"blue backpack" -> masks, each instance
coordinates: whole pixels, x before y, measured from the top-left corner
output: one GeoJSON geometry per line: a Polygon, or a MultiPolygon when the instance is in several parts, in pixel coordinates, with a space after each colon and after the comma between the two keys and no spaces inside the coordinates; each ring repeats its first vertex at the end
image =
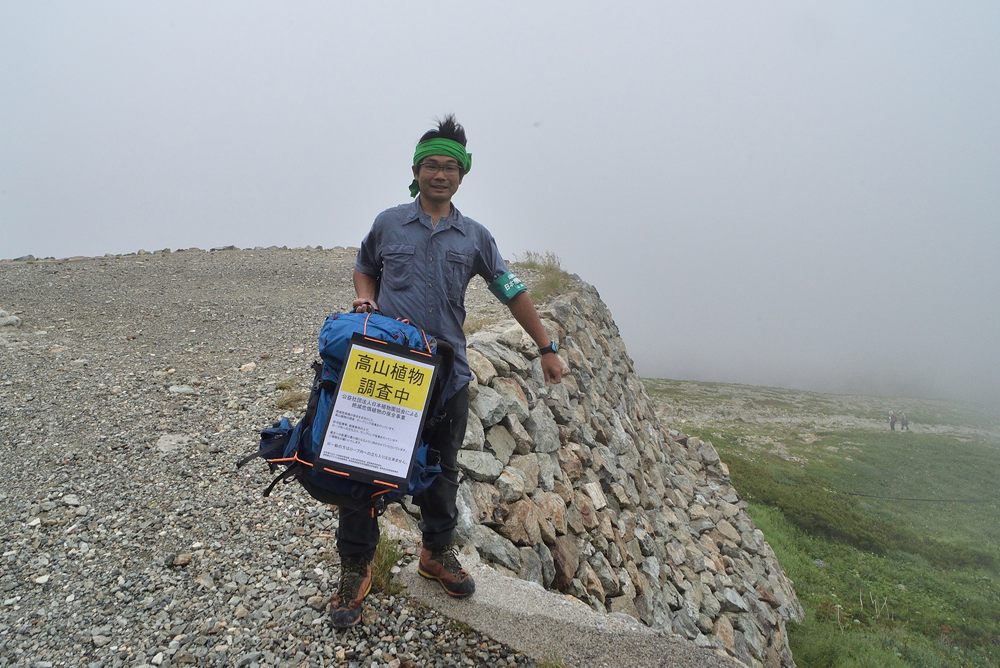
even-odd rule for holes
{"type": "Polygon", "coordinates": [[[261,431],[258,451],[238,461],[237,468],[259,457],[268,462],[272,472],[283,466],[285,470],[272,481],[263,494],[266,498],[278,483],[292,479],[298,480],[311,496],[324,503],[358,509],[371,506],[375,514],[381,514],[389,502],[396,501],[406,494],[416,498],[431,485],[441,471],[438,452],[430,449],[425,437],[441,420],[442,393],[447,384],[454,363],[454,350],[447,342],[428,340],[422,331],[406,322],[392,319],[379,314],[348,313],[331,315],[325,322],[319,335],[319,352],[323,362],[313,362],[314,378],[306,412],[303,418],[293,426],[286,418],[261,431]],[[333,402],[349,345],[355,333],[401,345],[420,352],[433,352],[443,359],[431,399],[431,417],[425,422],[424,435],[412,467],[408,488],[386,488],[316,470],[313,463],[322,445],[323,429],[333,402]]]}

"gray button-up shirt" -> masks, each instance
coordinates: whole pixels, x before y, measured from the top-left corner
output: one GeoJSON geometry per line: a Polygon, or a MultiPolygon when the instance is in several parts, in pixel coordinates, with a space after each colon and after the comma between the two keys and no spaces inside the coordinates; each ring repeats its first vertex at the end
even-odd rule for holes
{"type": "Polygon", "coordinates": [[[479,275],[489,284],[508,271],[491,234],[484,226],[465,216],[453,206],[450,214],[440,219],[436,228],[416,200],[387,210],[378,215],[360,247],[355,266],[358,271],[379,280],[377,302],[382,313],[393,318],[405,318],[428,335],[448,341],[456,350],[455,370],[444,399],[451,396],[472,379],[466,353],[466,342],[463,326],[466,315],[464,300],[468,284],[474,275],[479,275]]]}

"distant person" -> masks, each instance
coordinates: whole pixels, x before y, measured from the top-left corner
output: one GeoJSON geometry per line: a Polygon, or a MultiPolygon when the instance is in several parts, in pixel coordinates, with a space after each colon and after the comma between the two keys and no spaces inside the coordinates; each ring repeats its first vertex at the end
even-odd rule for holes
{"type": "Polygon", "coordinates": [[[900,413],[900,419],[901,429],[904,430],[909,431],[909,422],[905,414],[906,413],[900,413]]]}
{"type": "Polygon", "coordinates": [[[890,429],[895,432],[895,428],[897,421],[897,417],[894,411],[890,411],[889,416],[890,429]]]}
{"type": "MultiPolygon", "coordinates": [[[[413,159],[410,193],[414,200],[382,212],[361,244],[352,278],[357,296],[352,305],[356,312],[379,312],[393,318],[407,318],[415,326],[455,347],[455,369],[444,395],[444,420],[431,432],[429,446],[440,458],[442,472],[428,490],[413,500],[421,509],[422,544],[418,566],[419,575],[438,581],[450,597],[463,598],[474,594],[474,579],[460,566],[453,541],[458,515],[456,496],[459,485],[458,452],[465,436],[469,406],[469,383],[473,378],[468,362],[463,324],[466,316],[464,301],[468,282],[478,274],[537,344],[541,368],[546,384],[561,382],[562,366],[555,343],[547,334],[523,283],[509,271],[488,229],[464,215],[450,202],[471,167],[464,130],[451,114],[419,139],[413,159]]],[[[341,579],[332,602],[332,623],[340,629],[360,623],[362,602],[371,587],[371,563],[379,538],[378,520],[370,514],[342,507],[336,539],[341,561],[341,579]]]]}

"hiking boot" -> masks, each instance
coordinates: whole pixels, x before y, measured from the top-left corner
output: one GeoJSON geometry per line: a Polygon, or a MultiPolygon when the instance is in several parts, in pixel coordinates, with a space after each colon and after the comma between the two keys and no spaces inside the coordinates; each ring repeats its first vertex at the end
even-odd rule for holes
{"type": "Polygon", "coordinates": [[[348,628],[356,625],[361,621],[362,613],[362,602],[371,589],[371,567],[368,561],[344,559],[341,564],[341,576],[337,591],[332,597],[331,604],[331,620],[334,627],[339,629],[348,628]]]}
{"type": "Polygon", "coordinates": [[[457,598],[464,598],[472,595],[475,590],[474,580],[470,574],[463,569],[457,558],[457,547],[452,544],[439,550],[433,551],[422,547],[418,567],[418,573],[425,578],[437,580],[448,594],[457,598]]]}

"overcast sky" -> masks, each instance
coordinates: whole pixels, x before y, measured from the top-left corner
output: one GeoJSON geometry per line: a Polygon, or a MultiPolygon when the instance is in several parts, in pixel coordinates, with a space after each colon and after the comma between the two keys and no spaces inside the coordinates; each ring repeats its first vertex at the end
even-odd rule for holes
{"type": "Polygon", "coordinates": [[[0,3],[0,257],[67,256],[229,245],[358,245],[378,211],[406,200],[413,146],[435,117],[453,111],[467,128],[474,166],[454,201],[459,209],[491,229],[505,258],[530,250],[555,252],[565,268],[595,285],[611,308],[641,375],[816,389],[962,398],[1000,405],[1000,4],[993,2],[704,2],[664,3],[524,2],[489,3],[21,2],[0,3]]]}

